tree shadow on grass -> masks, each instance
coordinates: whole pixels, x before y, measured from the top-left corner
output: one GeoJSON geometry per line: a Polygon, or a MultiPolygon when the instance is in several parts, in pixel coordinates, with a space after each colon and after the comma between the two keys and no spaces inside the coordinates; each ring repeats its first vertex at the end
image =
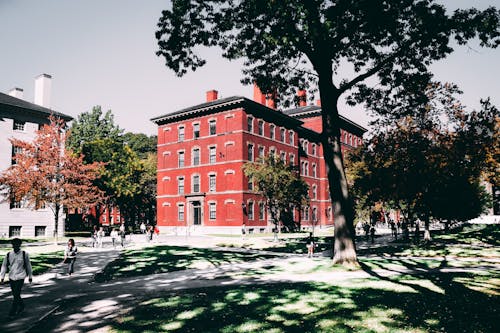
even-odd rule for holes
{"type": "Polygon", "coordinates": [[[123,252],[119,258],[107,265],[97,280],[97,282],[103,282],[116,278],[140,276],[177,271],[193,268],[217,267],[225,264],[246,262],[254,260],[274,258],[274,255],[244,252],[230,251],[174,246],[157,246],[138,250],[131,250],[123,252]]]}

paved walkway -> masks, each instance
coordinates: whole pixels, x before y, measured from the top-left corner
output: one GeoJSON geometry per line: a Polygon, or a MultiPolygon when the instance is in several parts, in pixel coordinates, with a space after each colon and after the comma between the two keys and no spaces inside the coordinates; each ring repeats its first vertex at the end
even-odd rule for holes
{"type": "MultiPolygon", "coordinates": [[[[158,292],[211,286],[314,281],[331,282],[355,278],[365,278],[372,277],[370,272],[361,270],[349,272],[317,272],[305,274],[299,272],[312,271],[319,261],[328,261],[328,253],[318,255],[312,260],[302,255],[287,254],[275,259],[269,259],[237,264],[232,264],[202,269],[195,269],[137,277],[119,279],[104,283],[94,283],[92,278],[94,274],[102,270],[108,262],[115,259],[119,254],[119,250],[110,249],[107,243],[108,249],[86,249],[79,254],[75,275],[71,277],[63,276],[60,267],[40,276],[35,276],[33,284],[26,284],[22,294],[27,308],[22,316],[11,321],[0,320],[0,332],[62,332],[66,333],[87,332],[107,332],[107,328],[111,321],[142,299],[156,296],[158,292]],[[297,274],[290,274],[290,267],[297,268],[297,274]]],[[[157,243],[168,242],[169,245],[184,245],[213,246],[220,243],[220,239],[200,236],[182,237],[163,236],[157,243]]],[[[3,286],[0,290],[0,316],[7,314],[11,301],[10,288],[3,286]]],[[[400,268],[388,270],[386,269],[374,270],[378,276],[386,276],[401,274],[423,273],[423,271],[400,268]]],[[[385,246],[391,239],[390,235],[382,235],[376,239],[375,246],[385,246]]],[[[457,268],[441,270],[436,272],[478,271],[485,268],[457,268]]],[[[146,241],[142,235],[135,235],[133,246],[142,247],[146,241]]],[[[490,261],[487,266],[500,271],[500,262],[490,261]]],[[[372,243],[360,241],[357,248],[372,247],[372,243]]]]}

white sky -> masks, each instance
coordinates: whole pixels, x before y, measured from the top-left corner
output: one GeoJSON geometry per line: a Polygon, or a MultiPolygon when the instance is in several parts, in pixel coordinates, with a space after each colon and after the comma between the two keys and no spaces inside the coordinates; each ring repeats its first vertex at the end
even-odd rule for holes
{"type": "MultiPolygon", "coordinates": [[[[219,98],[239,95],[252,98],[252,87],[240,85],[241,63],[224,61],[216,50],[210,49],[204,55],[209,62],[204,68],[179,78],[163,65],[162,59],[155,55],[157,47],[154,35],[158,19],[169,2],[162,0],[42,0],[0,0],[0,34],[1,56],[0,71],[0,91],[5,93],[13,87],[24,88],[24,100],[33,102],[34,77],[44,72],[53,76],[51,99],[52,108],[75,117],[82,112],[88,111],[95,105],[101,105],[104,110],[112,109],[117,124],[127,131],[156,134],[156,127],[148,119],[205,101],[205,92],[212,89],[219,90],[219,98]]],[[[500,105],[500,50],[482,49],[473,45],[473,49],[461,47],[447,59],[433,66],[437,79],[457,83],[464,92],[462,99],[465,104],[474,108],[478,106],[480,98],[490,96],[496,105],[500,105]]],[[[500,0],[442,0],[453,8],[474,6],[482,9],[489,5],[500,5],[500,0]]],[[[343,111],[343,115],[366,127],[368,119],[361,109],[343,111]]]]}

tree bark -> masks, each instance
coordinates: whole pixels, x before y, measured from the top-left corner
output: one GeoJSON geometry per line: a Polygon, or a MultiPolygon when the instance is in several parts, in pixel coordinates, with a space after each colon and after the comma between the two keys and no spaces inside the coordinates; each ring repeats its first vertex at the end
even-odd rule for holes
{"type": "Polygon", "coordinates": [[[58,241],[58,237],[59,219],[59,213],[61,208],[59,204],[56,203],[55,205],[54,214],[54,242],[57,246],[58,241]]]}
{"type": "Polygon", "coordinates": [[[337,104],[340,96],[338,89],[333,85],[331,66],[317,71],[319,75],[319,84],[320,96],[322,103],[322,131],[321,138],[326,165],[328,181],[330,189],[330,196],[333,207],[334,217],[334,234],[333,263],[348,265],[354,264],[358,264],[355,245],[354,216],[353,207],[349,197],[347,179],[345,173],[340,138],[340,122],[338,108],[337,104]]]}

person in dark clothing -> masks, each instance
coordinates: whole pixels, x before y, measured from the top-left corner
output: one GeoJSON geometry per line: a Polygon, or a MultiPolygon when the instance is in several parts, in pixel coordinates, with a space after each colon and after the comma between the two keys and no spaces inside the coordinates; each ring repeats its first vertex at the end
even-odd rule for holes
{"type": "Polygon", "coordinates": [[[67,248],[65,249],[64,258],[64,262],[68,264],[68,268],[67,272],[70,277],[74,271],[74,263],[76,259],[76,255],[78,250],[75,244],[74,239],[69,239],[68,242],[67,248]]]}

